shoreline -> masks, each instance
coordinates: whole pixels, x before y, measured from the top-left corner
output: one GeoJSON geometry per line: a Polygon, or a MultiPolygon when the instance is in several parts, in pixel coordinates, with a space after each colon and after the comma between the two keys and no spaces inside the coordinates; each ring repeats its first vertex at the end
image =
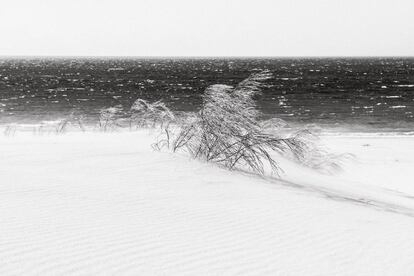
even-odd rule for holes
{"type": "MultiPolygon", "coordinates": [[[[0,124],[0,133],[6,133],[8,129],[15,133],[36,133],[51,134],[55,133],[58,134],[84,132],[88,133],[103,132],[132,132],[141,130],[139,127],[130,127],[125,124],[125,126],[119,127],[109,131],[104,131],[100,130],[97,124],[82,124],[82,128],[76,124],[72,123],[69,124],[67,130],[66,128],[62,131],[57,131],[57,128],[59,128],[64,120],[53,120],[51,121],[46,121],[38,123],[16,123],[0,124]]],[[[307,125],[291,124],[293,125],[280,129],[289,130],[293,132],[299,130],[308,130],[319,136],[330,136],[353,137],[374,137],[378,136],[383,137],[409,137],[414,136],[414,129],[409,128],[405,129],[397,128],[393,129],[389,128],[383,129],[377,129],[368,128],[364,131],[361,131],[361,126],[353,127],[333,127],[313,124],[307,125]]],[[[143,127],[143,130],[152,129],[149,127],[143,127]]]]}

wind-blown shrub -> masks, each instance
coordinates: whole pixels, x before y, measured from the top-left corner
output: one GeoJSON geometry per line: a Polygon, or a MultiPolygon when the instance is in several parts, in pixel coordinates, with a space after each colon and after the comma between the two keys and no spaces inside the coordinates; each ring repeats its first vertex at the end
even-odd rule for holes
{"type": "Polygon", "coordinates": [[[175,120],[175,116],[165,104],[161,101],[159,101],[152,103],[142,99],[137,99],[133,104],[126,112],[123,107],[119,105],[113,107],[100,109],[98,127],[102,131],[112,131],[129,125],[130,129],[137,128],[147,128],[163,127],[175,120]]]}
{"type": "Polygon", "coordinates": [[[158,125],[163,127],[165,123],[169,123],[175,119],[174,115],[166,105],[161,101],[157,101],[153,103],[150,103],[142,99],[137,99],[132,106],[130,110],[130,126],[141,127],[154,127],[158,125]]]}
{"type": "Polygon", "coordinates": [[[226,85],[213,85],[207,88],[203,96],[203,105],[200,111],[180,125],[174,132],[164,128],[167,137],[159,141],[156,147],[168,146],[175,152],[181,150],[189,152],[193,157],[220,164],[230,169],[247,167],[259,174],[264,174],[266,166],[270,167],[271,171],[278,174],[281,169],[278,163],[274,158],[275,153],[287,155],[301,161],[305,157],[305,153],[310,146],[308,142],[312,134],[306,130],[283,136],[273,132],[266,131],[259,122],[260,113],[255,105],[254,96],[259,94],[264,81],[271,77],[268,71],[254,74],[234,87],[226,85]]]}
{"type": "Polygon", "coordinates": [[[119,122],[119,120],[122,116],[123,115],[123,111],[121,106],[117,106],[113,107],[100,109],[98,125],[99,130],[106,132],[109,131],[114,130],[119,127],[123,127],[122,126],[119,122]]]}
{"type": "Polygon", "coordinates": [[[55,131],[57,133],[64,133],[70,125],[75,126],[77,126],[81,131],[85,131],[85,127],[83,122],[84,118],[83,115],[80,115],[75,112],[77,111],[72,111],[69,116],[61,120],[57,125],[55,131]]]}
{"type": "Polygon", "coordinates": [[[219,164],[229,169],[249,169],[262,175],[268,171],[277,174],[282,170],[277,159],[281,155],[297,161],[306,166],[321,170],[334,170],[340,167],[336,156],[319,149],[315,135],[306,129],[293,131],[287,127],[287,122],[277,118],[261,121],[262,115],[256,107],[255,96],[260,95],[261,89],[265,85],[265,81],[271,77],[270,73],[265,71],[253,74],[235,86],[223,85],[218,84],[208,87],[203,95],[203,103],[199,112],[176,117],[162,101],[151,103],[142,99],[137,99],[128,112],[124,113],[121,107],[115,107],[103,109],[100,114],[99,126],[104,131],[115,129],[120,123],[121,119],[129,121],[130,127],[141,128],[160,128],[162,132],[157,141],[153,146],[157,150],[167,147],[174,152],[185,151],[195,158],[219,164]]]}

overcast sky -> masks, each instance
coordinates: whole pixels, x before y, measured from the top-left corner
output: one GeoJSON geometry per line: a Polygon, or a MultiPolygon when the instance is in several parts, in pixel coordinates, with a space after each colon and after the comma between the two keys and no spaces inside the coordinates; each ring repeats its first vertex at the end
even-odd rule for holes
{"type": "Polygon", "coordinates": [[[0,56],[11,55],[138,56],[414,56],[414,0],[206,0],[202,1],[194,0],[0,0],[0,56]]]}

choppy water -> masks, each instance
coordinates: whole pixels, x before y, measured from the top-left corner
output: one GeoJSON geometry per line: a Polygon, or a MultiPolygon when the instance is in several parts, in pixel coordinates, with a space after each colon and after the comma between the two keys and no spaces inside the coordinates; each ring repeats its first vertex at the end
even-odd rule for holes
{"type": "Polygon", "coordinates": [[[328,59],[175,59],[45,59],[0,59],[0,124],[15,123],[33,123],[65,117],[74,110],[85,115],[91,123],[96,119],[100,108],[121,105],[128,108],[137,97],[152,100],[163,99],[173,110],[194,111],[199,108],[203,91],[209,85],[218,83],[225,84],[235,84],[245,78],[254,70],[267,69],[274,73],[274,78],[269,81],[270,86],[258,100],[258,105],[266,117],[279,116],[293,123],[304,124],[317,124],[323,127],[348,127],[360,130],[396,130],[407,131],[414,130],[414,58],[328,59]]]}

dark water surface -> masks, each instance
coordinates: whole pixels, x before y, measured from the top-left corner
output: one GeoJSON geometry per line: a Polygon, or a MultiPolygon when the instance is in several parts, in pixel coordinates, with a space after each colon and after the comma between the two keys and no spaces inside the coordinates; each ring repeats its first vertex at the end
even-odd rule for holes
{"type": "Polygon", "coordinates": [[[101,108],[119,105],[129,108],[135,99],[140,98],[151,100],[163,99],[174,111],[196,111],[200,106],[202,93],[207,86],[218,83],[234,85],[256,70],[268,69],[275,75],[268,83],[272,86],[265,89],[263,94],[258,100],[259,109],[268,117],[278,116],[293,123],[304,124],[315,124],[325,127],[341,127],[362,130],[391,130],[410,131],[414,130],[414,58],[358,58],[348,59],[330,58],[308,59],[279,59],[275,58],[217,59],[150,59],[128,58],[96,59],[51,58],[9,59],[2,58],[0,62],[0,124],[15,123],[36,123],[65,117],[74,110],[85,115],[92,124],[101,108]]]}

